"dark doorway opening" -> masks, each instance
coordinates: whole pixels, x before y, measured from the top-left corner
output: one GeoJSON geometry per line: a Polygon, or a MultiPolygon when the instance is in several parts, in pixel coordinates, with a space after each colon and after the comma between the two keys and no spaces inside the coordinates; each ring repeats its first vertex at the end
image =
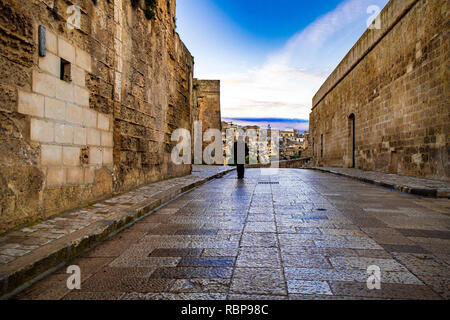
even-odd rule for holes
{"type": "Polygon", "coordinates": [[[321,156],[319,157],[323,158],[324,154],[324,137],[322,133],[321,136],[321,150],[320,152],[321,156]]]}
{"type": "Polygon", "coordinates": [[[323,158],[323,134],[321,134],[320,137],[320,158],[323,158]]]}
{"type": "Polygon", "coordinates": [[[352,114],[349,117],[349,140],[350,144],[351,160],[351,168],[355,168],[356,166],[356,138],[355,131],[356,133],[355,127],[356,129],[355,122],[355,116],[356,115],[352,114]]]}

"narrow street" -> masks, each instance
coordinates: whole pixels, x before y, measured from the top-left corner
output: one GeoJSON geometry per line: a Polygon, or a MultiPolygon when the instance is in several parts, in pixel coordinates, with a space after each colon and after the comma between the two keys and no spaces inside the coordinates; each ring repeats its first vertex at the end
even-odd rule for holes
{"type": "Polygon", "coordinates": [[[449,299],[450,277],[450,199],[429,199],[405,194],[329,174],[308,170],[280,169],[277,173],[267,169],[249,169],[243,182],[236,179],[235,172],[214,180],[180,197],[71,263],[80,267],[82,280],[81,289],[70,291],[66,285],[68,275],[65,267],[30,287],[15,298],[22,299],[254,299],[366,299],[370,298],[403,299],[449,299]],[[381,289],[368,290],[368,266],[378,266],[381,271],[381,289]]]}

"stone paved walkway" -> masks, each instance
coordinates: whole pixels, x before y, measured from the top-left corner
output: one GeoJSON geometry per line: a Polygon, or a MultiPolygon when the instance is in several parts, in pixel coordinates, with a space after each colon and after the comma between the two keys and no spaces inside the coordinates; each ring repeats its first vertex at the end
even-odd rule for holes
{"type": "Polygon", "coordinates": [[[66,287],[67,274],[61,269],[20,294],[17,299],[351,299],[357,298],[408,299],[450,299],[450,200],[424,198],[405,194],[320,172],[308,170],[282,169],[272,175],[267,175],[271,169],[248,169],[245,182],[238,181],[233,173],[212,181],[179,198],[71,263],[80,266],[82,275],[81,290],[69,291],[66,287]],[[381,290],[368,290],[366,268],[375,264],[381,268],[381,290]]]}
{"type": "Polygon", "coordinates": [[[101,240],[182,193],[225,173],[236,170],[232,167],[214,166],[193,166],[193,171],[191,175],[150,184],[140,188],[78,210],[69,211],[40,223],[7,234],[0,237],[0,297],[59,264],[64,262],[101,240]]]}
{"type": "Polygon", "coordinates": [[[450,198],[450,182],[412,177],[398,175],[372,171],[367,171],[351,168],[320,167],[312,168],[321,171],[335,174],[386,187],[394,189],[402,192],[425,196],[429,196],[443,198],[450,198]]]}

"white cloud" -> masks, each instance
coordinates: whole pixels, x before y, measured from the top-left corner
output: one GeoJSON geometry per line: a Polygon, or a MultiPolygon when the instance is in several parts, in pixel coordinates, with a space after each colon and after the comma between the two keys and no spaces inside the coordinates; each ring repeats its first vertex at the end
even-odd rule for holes
{"type": "Polygon", "coordinates": [[[280,65],[268,64],[260,68],[256,68],[240,74],[224,75],[222,78],[222,96],[223,116],[256,117],[284,117],[288,116],[292,118],[307,118],[307,115],[303,111],[308,109],[311,103],[309,97],[311,92],[315,90],[323,82],[323,78],[306,73],[301,70],[285,65],[280,65]]]}
{"type": "Polygon", "coordinates": [[[366,8],[375,0],[347,0],[340,5],[334,10],[319,18],[306,28],[295,35],[289,40],[284,48],[281,52],[277,53],[269,59],[269,63],[280,61],[285,64],[289,64],[301,58],[308,58],[312,57],[330,41],[334,37],[340,37],[339,33],[345,28],[354,23],[355,21],[360,22],[361,17],[366,18],[366,8]]]}
{"type": "Polygon", "coordinates": [[[222,83],[222,117],[254,117],[258,118],[267,117],[308,119],[311,107],[311,100],[326,78],[342,57],[350,48],[365,28],[368,16],[366,10],[369,5],[374,4],[384,5],[388,0],[347,0],[331,12],[319,18],[309,26],[292,37],[281,50],[270,55],[266,63],[262,66],[238,73],[224,74],[220,76],[222,83]]]}

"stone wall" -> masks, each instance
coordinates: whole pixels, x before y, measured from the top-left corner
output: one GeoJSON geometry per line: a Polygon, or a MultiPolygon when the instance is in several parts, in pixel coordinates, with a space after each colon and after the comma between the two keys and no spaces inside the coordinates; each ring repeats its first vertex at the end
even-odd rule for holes
{"type": "Polygon", "coordinates": [[[194,120],[202,121],[202,129],[203,133],[209,129],[215,129],[222,130],[221,120],[220,91],[220,80],[202,80],[194,79],[194,89],[195,103],[194,120]]]}
{"type": "Polygon", "coordinates": [[[313,108],[310,118],[311,141],[313,145],[314,161],[317,166],[357,167],[361,169],[445,180],[450,180],[449,153],[450,149],[449,140],[450,124],[449,109],[449,25],[450,3],[445,0],[391,0],[380,14],[381,29],[368,29],[323,85],[313,99],[313,108]],[[353,162],[353,117],[355,132],[355,149],[353,162]]]}
{"type": "Polygon", "coordinates": [[[190,173],[191,165],[175,166],[170,161],[172,131],[178,128],[190,129],[192,125],[193,87],[193,59],[175,31],[175,0],[158,0],[154,19],[146,19],[144,12],[144,1],[137,1],[137,8],[131,5],[136,1],[120,0],[0,0],[0,233],[21,225],[71,209],[126,191],[144,184],[190,173]],[[74,13],[68,9],[72,5],[79,6],[81,14],[80,28],[72,29],[67,23],[68,17],[74,13]],[[39,26],[45,27],[46,56],[39,56],[39,26]],[[72,79],[61,77],[61,63],[69,65],[72,79]]]}

